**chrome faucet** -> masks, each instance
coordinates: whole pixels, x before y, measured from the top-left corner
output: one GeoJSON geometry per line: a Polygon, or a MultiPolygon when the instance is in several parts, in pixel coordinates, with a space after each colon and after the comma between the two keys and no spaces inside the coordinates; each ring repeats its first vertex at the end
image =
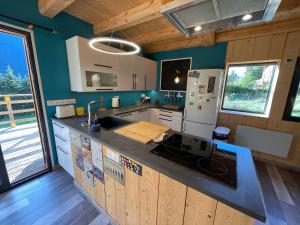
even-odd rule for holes
{"type": "Polygon", "coordinates": [[[91,111],[91,105],[97,103],[99,103],[99,101],[92,101],[88,103],[88,127],[92,126],[91,125],[91,116],[92,118],[91,111]]]}

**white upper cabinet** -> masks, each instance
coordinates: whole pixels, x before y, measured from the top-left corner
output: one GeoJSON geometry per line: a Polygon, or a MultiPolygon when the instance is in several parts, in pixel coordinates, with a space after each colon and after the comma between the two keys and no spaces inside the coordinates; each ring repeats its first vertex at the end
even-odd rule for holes
{"type": "MultiPolygon", "coordinates": [[[[141,90],[151,90],[156,88],[156,74],[157,62],[136,55],[126,56],[110,55],[91,49],[88,44],[88,39],[76,36],[66,40],[71,88],[72,91],[81,92],[108,91],[118,91],[141,90]]],[[[98,45],[106,49],[117,51],[121,51],[105,45],[99,44],[98,45]]]]}

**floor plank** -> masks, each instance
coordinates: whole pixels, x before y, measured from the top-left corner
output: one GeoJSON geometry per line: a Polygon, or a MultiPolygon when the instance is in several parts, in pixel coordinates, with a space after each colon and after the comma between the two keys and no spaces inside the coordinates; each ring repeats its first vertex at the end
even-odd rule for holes
{"type": "Polygon", "coordinates": [[[266,165],[267,170],[270,176],[271,180],[272,183],[278,199],[288,204],[295,205],[295,204],[282,179],[275,165],[266,165]]]}

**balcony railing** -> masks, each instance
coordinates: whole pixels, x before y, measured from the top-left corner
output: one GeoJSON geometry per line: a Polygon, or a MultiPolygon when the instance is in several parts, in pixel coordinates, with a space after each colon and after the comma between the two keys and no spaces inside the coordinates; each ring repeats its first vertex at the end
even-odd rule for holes
{"type": "Polygon", "coordinates": [[[16,119],[17,118],[16,114],[22,114],[26,113],[35,112],[35,108],[29,108],[19,109],[13,110],[13,106],[12,105],[28,103],[34,103],[33,97],[32,94],[9,94],[5,95],[0,95],[0,106],[5,105],[6,105],[6,110],[0,110],[0,116],[4,115],[8,115],[9,119],[9,120],[4,121],[0,121],[0,125],[3,125],[10,124],[10,127],[15,127],[17,122],[18,123],[32,121],[36,121],[36,116],[32,117],[16,119]],[[26,99],[20,99],[18,98],[23,98],[22,97],[26,99]]]}

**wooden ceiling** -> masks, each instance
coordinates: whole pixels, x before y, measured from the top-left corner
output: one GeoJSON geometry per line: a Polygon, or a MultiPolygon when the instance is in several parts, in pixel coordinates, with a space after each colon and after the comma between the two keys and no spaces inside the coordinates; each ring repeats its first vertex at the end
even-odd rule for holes
{"type": "Polygon", "coordinates": [[[264,24],[232,29],[222,30],[215,32],[207,32],[192,36],[188,38],[183,37],[177,29],[165,18],[160,14],[160,5],[171,0],[38,0],[39,4],[40,12],[44,15],[52,17],[63,11],[94,25],[94,35],[106,35],[112,32],[122,37],[138,43],[142,46],[146,52],[154,52],[201,45],[206,46],[211,46],[218,42],[235,39],[262,33],[273,33],[280,32],[287,29],[300,29],[300,0],[282,0],[279,8],[275,16],[272,21],[264,24]]]}

